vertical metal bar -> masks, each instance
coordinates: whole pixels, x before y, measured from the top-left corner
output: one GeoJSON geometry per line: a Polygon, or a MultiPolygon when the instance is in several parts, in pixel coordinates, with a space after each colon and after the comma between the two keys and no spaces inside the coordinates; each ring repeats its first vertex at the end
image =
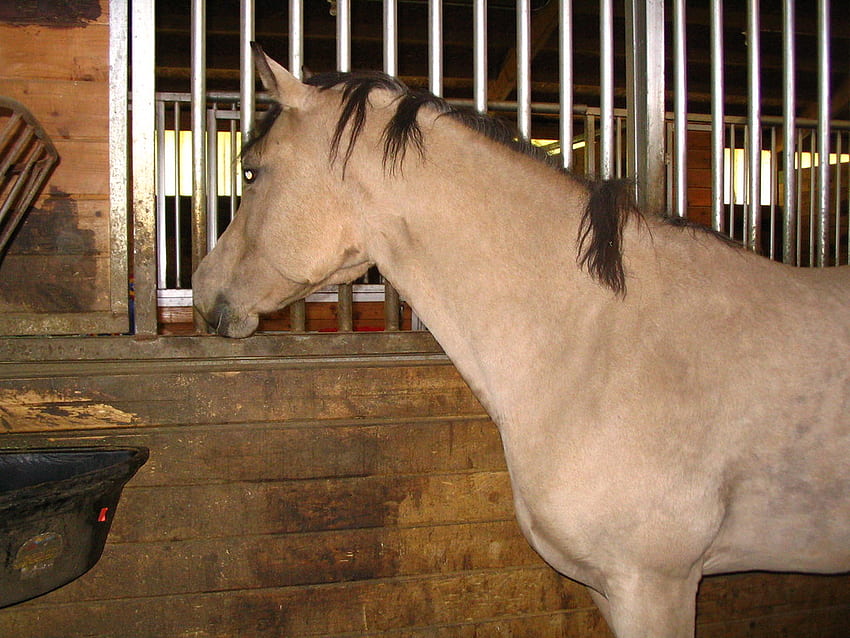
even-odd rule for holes
{"type": "Polygon", "coordinates": [[[397,13],[397,0],[384,0],[383,23],[384,34],[383,35],[383,52],[384,56],[383,63],[383,69],[385,73],[392,76],[396,76],[398,72],[398,36],[397,13]]]}
{"type": "Polygon", "coordinates": [[[175,163],[175,196],[173,204],[173,214],[175,227],[174,234],[174,271],[175,288],[180,288],[182,269],[182,225],[181,221],[182,213],[181,206],[183,163],[183,155],[181,146],[181,119],[182,115],[180,102],[175,100],[173,104],[174,122],[174,133],[175,145],[174,149],[175,163]]]}
{"type": "MultiPolygon", "coordinates": [[[[207,245],[207,212],[206,183],[207,177],[206,138],[206,123],[205,119],[206,101],[206,0],[193,0],[191,12],[191,119],[192,141],[192,256],[191,270],[193,273],[206,253],[207,245]]],[[[196,331],[206,330],[206,321],[196,311],[194,319],[196,331]]]]}
{"type": "Polygon", "coordinates": [[[563,168],[570,170],[573,164],[573,151],[572,146],[574,134],[573,129],[573,63],[572,0],[561,0],[559,11],[559,70],[560,132],[561,160],[563,168]]]}
{"type": "MultiPolygon", "coordinates": [[[[237,122],[235,118],[229,119],[230,141],[230,176],[229,180],[230,186],[230,195],[229,199],[230,207],[230,213],[229,218],[232,222],[238,207],[238,195],[241,179],[241,175],[239,155],[239,150],[240,146],[237,142],[237,122]]],[[[239,108],[235,104],[231,107],[234,112],[239,108]]]]}
{"type": "Polygon", "coordinates": [[[517,9],[516,13],[517,25],[517,37],[516,41],[517,57],[517,124],[520,135],[526,139],[530,139],[531,133],[531,111],[530,107],[531,99],[530,71],[531,53],[530,35],[531,27],[530,0],[517,0],[517,9]]]}
{"type": "MultiPolygon", "coordinates": [[[[302,79],[303,75],[304,61],[303,0],[290,0],[289,7],[289,63],[290,71],[297,79],[302,79]]],[[[289,307],[291,331],[300,332],[306,331],[306,303],[303,298],[292,303],[289,307]]],[[[340,24],[338,12],[337,19],[337,56],[339,65],[340,51],[340,41],[339,34],[340,24]]],[[[348,7],[347,2],[342,10],[347,13],[348,7]]]]}
{"type": "Polygon", "coordinates": [[[796,148],[795,120],[796,112],[796,83],[795,24],[795,0],[786,0],[783,4],[783,136],[784,148],[783,163],[784,185],[783,210],[783,261],[787,264],[797,264],[797,170],[795,166],[796,148]]]}
{"type": "Polygon", "coordinates": [[[132,84],[133,106],[131,116],[131,133],[133,142],[131,146],[133,174],[132,187],[134,251],[135,308],[135,320],[134,327],[137,334],[154,335],[157,331],[155,204],[155,66],[154,53],[155,23],[154,2],[133,2],[131,8],[132,84]]]}
{"type": "Polygon", "coordinates": [[[429,0],[428,26],[429,38],[429,88],[431,92],[438,96],[442,96],[443,92],[443,49],[442,26],[443,21],[442,0],[429,0]]]}
{"type": "Polygon", "coordinates": [[[762,146],[761,113],[760,56],[760,15],[759,0],[748,0],[747,27],[748,69],[748,145],[749,203],[750,211],[745,238],[745,245],[758,252],[760,248],[761,198],[761,154],[762,146]]]}
{"type": "Polygon", "coordinates": [[[156,149],[157,171],[156,204],[157,268],[157,289],[167,289],[167,245],[166,222],[166,177],[165,138],[165,101],[157,100],[155,105],[156,111],[156,149]]]}
{"type": "MultiPolygon", "coordinates": [[[[128,0],[109,0],[109,146],[110,248],[110,306],[116,316],[128,314],[128,297],[127,293],[128,271],[128,185],[130,181],[129,169],[128,126],[128,10],[128,0]]],[[[128,321],[121,327],[120,332],[129,331],[129,316],[128,321]]]]}
{"type": "Polygon", "coordinates": [[[644,209],[660,212],[665,209],[665,60],[664,56],[665,46],[664,0],[626,0],[626,11],[628,38],[626,52],[629,59],[627,70],[629,124],[628,129],[628,160],[629,172],[635,174],[638,200],[644,209]]]}
{"type": "Polygon", "coordinates": [[[817,222],[816,233],[817,267],[829,266],[829,188],[830,176],[829,172],[830,128],[829,118],[830,112],[830,59],[830,7],[829,0],[819,0],[818,5],[818,114],[817,118],[819,167],[818,174],[817,222]]]}
{"type": "Polygon", "coordinates": [[[473,74],[474,108],[481,113],[487,113],[487,94],[488,82],[487,63],[488,59],[487,52],[487,0],[475,0],[473,10],[473,51],[474,65],[473,74]]]}
{"type": "Polygon", "coordinates": [[[601,48],[600,56],[600,176],[604,179],[610,179],[613,175],[613,126],[614,122],[613,105],[613,0],[600,0],[600,19],[599,23],[601,48]]]}
{"type": "Polygon", "coordinates": [[[712,227],[715,231],[724,232],[723,200],[724,176],[724,105],[725,90],[723,72],[724,65],[723,44],[723,0],[711,0],[711,25],[710,29],[711,49],[711,174],[712,183],[711,210],[712,227]]]}
{"type": "Polygon", "coordinates": [[[737,185],[736,181],[737,171],[736,143],[736,127],[733,123],[730,127],[730,159],[729,164],[730,186],[730,196],[728,214],[729,221],[728,224],[728,233],[731,238],[735,239],[735,209],[737,193],[737,185]]]}
{"type": "Polygon", "coordinates": [[[350,0],[337,0],[337,17],[336,21],[337,37],[337,71],[347,72],[351,71],[351,23],[350,0]]]}
{"type": "MultiPolygon", "coordinates": [[[[384,72],[393,76],[397,75],[398,70],[397,66],[398,62],[397,45],[398,36],[397,21],[397,0],[384,0],[384,72]]],[[[397,331],[400,327],[400,300],[398,292],[389,282],[384,279],[384,330],[389,331],[397,331]]]]}
{"type": "Polygon", "coordinates": [[[809,170],[809,264],[810,268],[816,265],[817,261],[816,236],[817,236],[816,219],[817,165],[817,154],[819,143],[816,139],[819,131],[813,132],[810,138],[810,152],[811,160],[809,170]]]}
{"type": "Polygon", "coordinates": [[[302,80],[304,63],[303,54],[304,48],[303,44],[304,40],[303,25],[303,0],[290,0],[289,5],[289,69],[293,76],[302,80]]]}
{"type": "Polygon", "coordinates": [[[778,178],[778,165],[776,160],[777,144],[776,126],[770,126],[770,157],[769,214],[770,227],[769,228],[769,244],[768,255],[771,260],[775,259],[776,233],[776,206],[778,178]]]}
{"type": "Polygon", "coordinates": [[[240,103],[241,107],[240,116],[240,126],[243,137],[243,142],[248,139],[254,125],[255,103],[255,80],[251,44],[255,36],[255,11],[254,0],[240,0],[240,103]]]}
{"type": "Polygon", "coordinates": [[[674,68],[674,194],[673,214],[678,217],[685,217],[687,213],[687,100],[686,17],[685,0],[675,0],[673,10],[674,68]]]}
{"type": "Polygon", "coordinates": [[[834,256],[833,265],[840,265],[841,229],[841,221],[840,217],[841,207],[841,166],[840,162],[842,150],[842,138],[840,133],[837,133],[835,146],[836,156],[836,165],[834,187],[834,197],[833,201],[834,211],[834,223],[835,227],[834,232],[834,256]]]}
{"type": "Polygon", "coordinates": [[[206,252],[212,251],[217,241],[219,233],[218,222],[218,145],[217,122],[217,105],[212,103],[211,108],[207,110],[207,196],[207,235],[206,252]]]}
{"type": "MultiPolygon", "coordinates": [[[[797,212],[795,230],[796,241],[795,250],[796,259],[794,265],[801,266],[802,230],[802,216],[800,212],[802,209],[802,190],[798,187],[796,195],[795,209],[797,212]]],[[[795,178],[798,185],[802,182],[802,175],[803,139],[802,130],[797,129],[795,133],[796,146],[798,159],[795,164],[795,178]]]]}
{"type": "MultiPolygon", "coordinates": [[[[350,0],[337,0],[337,18],[336,22],[337,34],[337,71],[351,72],[351,21],[350,0]]],[[[339,331],[353,331],[353,296],[351,284],[340,284],[337,288],[337,325],[339,331]]]]}

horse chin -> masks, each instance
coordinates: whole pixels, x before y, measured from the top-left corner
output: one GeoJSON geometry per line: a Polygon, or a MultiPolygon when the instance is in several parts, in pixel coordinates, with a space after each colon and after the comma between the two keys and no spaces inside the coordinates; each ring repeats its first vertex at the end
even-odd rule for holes
{"type": "Polygon", "coordinates": [[[227,322],[221,323],[216,329],[217,334],[230,338],[245,338],[251,336],[256,330],[259,323],[259,319],[258,315],[247,315],[240,318],[231,317],[227,322]]]}

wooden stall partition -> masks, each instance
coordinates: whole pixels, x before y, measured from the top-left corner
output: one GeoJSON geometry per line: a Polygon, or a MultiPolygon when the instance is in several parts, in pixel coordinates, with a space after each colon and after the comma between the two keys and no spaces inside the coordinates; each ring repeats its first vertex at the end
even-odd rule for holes
{"type": "MultiPolygon", "coordinates": [[[[516,526],[499,434],[454,369],[427,333],[260,337],[236,342],[210,337],[0,340],[0,443],[5,447],[88,444],[144,445],[151,450],[150,460],[126,487],[104,555],[90,573],[51,594],[0,611],[0,635],[21,638],[50,636],[149,637],[412,636],[512,636],[604,638],[611,635],[582,587],[554,573],[528,546],[516,526]]],[[[699,599],[699,637],[844,637],[850,622],[850,578],[744,574],[706,580],[699,599]]]]}
{"type": "Polygon", "coordinates": [[[61,160],[10,246],[9,252],[0,265],[0,334],[126,333],[128,302],[126,212],[121,212],[126,203],[110,196],[110,19],[107,0],[83,0],[65,3],[5,3],[0,11],[0,94],[16,99],[31,111],[53,141],[61,160]]]}

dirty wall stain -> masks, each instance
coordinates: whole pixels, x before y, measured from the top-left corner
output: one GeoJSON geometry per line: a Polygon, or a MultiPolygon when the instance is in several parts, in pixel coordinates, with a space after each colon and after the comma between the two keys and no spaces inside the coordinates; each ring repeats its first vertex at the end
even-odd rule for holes
{"type": "Polygon", "coordinates": [[[9,433],[36,432],[76,429],[99,429],[132,426],[138,422],[136,415],[125,412],[99,400],[83,395],[79,390],[69,394],[31,390],[17,390],[1,389],[0,394],[0,431],[9,433]]]}

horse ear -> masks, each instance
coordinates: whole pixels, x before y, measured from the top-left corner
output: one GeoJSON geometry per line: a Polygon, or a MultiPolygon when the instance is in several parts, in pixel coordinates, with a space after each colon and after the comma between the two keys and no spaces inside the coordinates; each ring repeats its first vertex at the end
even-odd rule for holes
{"type": "Polygon", "coordinates": [[[282,66],[265,54],[261,46],[255,42],[251,43],[255,66],[263,86],[272,96],[278,102],[287,107],[296,107],[300,105],[307,92],[307,87],[282,66]]]}

